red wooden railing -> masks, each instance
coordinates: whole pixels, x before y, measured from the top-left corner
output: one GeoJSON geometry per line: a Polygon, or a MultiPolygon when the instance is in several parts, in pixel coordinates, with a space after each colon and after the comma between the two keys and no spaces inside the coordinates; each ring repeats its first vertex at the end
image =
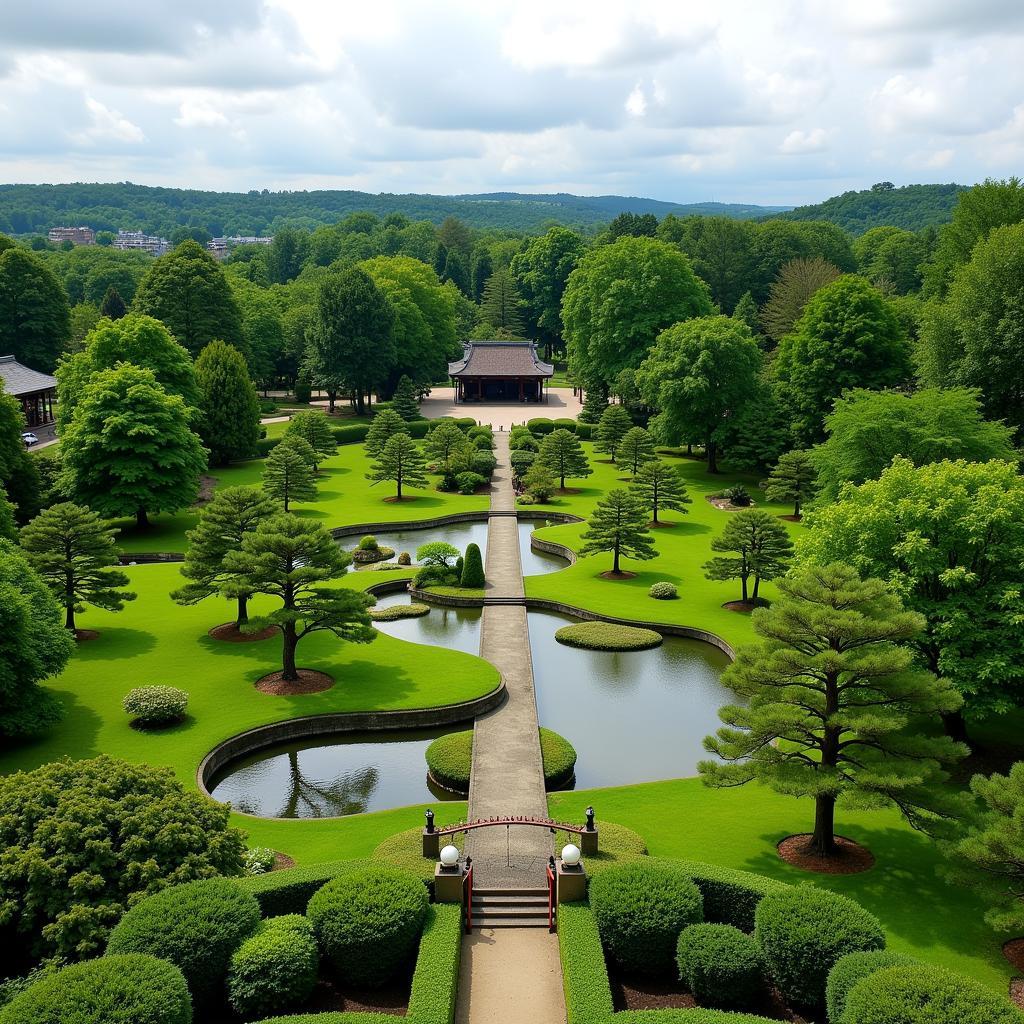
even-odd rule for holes
{"type": "Polygon", "coordinates": [[[546,871],[548,886],[548,922],[549,932],[555,932],[555,923],[556,889],[555,876],[551,864],[546,867],[546,871]]]}
{"type": "Polygon", "coordinates": [[[587,826],[583,826],[560,822],[550,819],[521,816],[482,819],[450,825],[432,830],[439,836],[448,836],[477,829],[503,825],[507,826],[514,825],[542,827],[554,831],[563,831],[574,834],[581,834],[590,830],[587,826]]]}
{"type": "Polygon", "coordinates": [[[467,856],[466,863],[467,868],[464,880],[465,928],[467,934],[472,933],[472,906],[473,884],[473,871],[472,858],[467,856]]]}

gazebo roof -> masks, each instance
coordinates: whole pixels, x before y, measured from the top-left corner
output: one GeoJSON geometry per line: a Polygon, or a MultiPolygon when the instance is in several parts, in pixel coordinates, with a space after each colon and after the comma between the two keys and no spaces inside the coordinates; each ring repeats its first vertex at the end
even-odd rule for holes
{"type": "Polygon", "coordinates": [[[449,377],[464,377],[517,378],[521,377],[550,378],[554,371],[553,366],[538,359],[535,343],[527,341],[481,341],[466,343],[462,358],[448,364],[449,377]]]}
{"type": "Polygon", "coordinates": [[[56,388],[57,382],[55,378],[20,364],[13,355],[0,356],[0,377],[3,381],[6,393],[17,397],[56,388]]]}

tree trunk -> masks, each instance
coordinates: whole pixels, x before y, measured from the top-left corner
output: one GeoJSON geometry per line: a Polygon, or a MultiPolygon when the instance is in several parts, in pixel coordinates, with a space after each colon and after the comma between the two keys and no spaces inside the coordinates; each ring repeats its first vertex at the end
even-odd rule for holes
{"type": "Polygon", "coordinates": [[[396,481],[397,488],[397,492],[396,496],[399,501],[402,497],[402,479],[400,475],[399,475],[396,481]]]}
{"type": "Polygon", "coordinates": [[[760,576],[756,571],[754,574],[754,584],[752,594],[752,599],[755,603],[758,599],[760,576]]]}
{"type": "Polygon", "coordinates": [[[73,603],[66,605],[66,611],[65,626],[70,632],[75,633],[76,631],[75,615],[73,603]]]}
{"type": "Polygon", "coordinates": [[[619,544],[617,541],[614,546],[613,569],[613,574],[619,574],[619,544]]]}
{"type": "Polygon", "coordinates": [[[335,414],[336,393],[332,390],[328,391],[329,413],[331,415],[335,414]]]}
{"type": "Polygon", "coordinates": [[[692,457],[693,451],[693,447],[692,442],[687,442],[687,455],[692,457]]]}
{"type": "Polygon", "coordinates": [[[652,520],[655,525],[659,524],[658,511],[658,505],[656,500],[653,505],[653,520],[652,520]]]}
{"type": "Polygon", "coordinates": [[[284,511],[286,514],[289,510],[289,499],[287,486],[284,491],[283,506],[284,511]]]}
{"type": "Polygon", "coordinates": [[[962,710],[942,714],[942,720],[947,736],[957,742],[969,743],[969,738],[965,719],[962,710]]]}
{"type": "Polygon", "coordinates": [[[146,508],[139,508],[136,513],[137,528],[145,528],[149,526],[148,514],[146,508]]]}
{"type": "Polygon", "coordinates": [[[237,605],[236,628],[240,627],[248,622],[247,605],[248,596],[239,595],[237,599],[237,605]]]}
{"type": "Polygon", "coordinates": [[[816,797],[814,832],[810,843],[812,851],[824,857],[835,856],[836,850],[834,828],[835,796],[830,794],[821,794],[816,797]]]}
{"type": "Polygon", "coordinates": [[[799,498],[796,498],[794,505],[794,511],[793,516],[799,518],[800,516],[800,510],[801,504],[799,498]]]}
{"type": "Polygon", "coordinates": [[[364,397],[361,391],[357,394],[356,403],[356,407],[357,415],[364,415],[365,411],[365,406],[364,397]]]}
{"type": "Polygon", "coordinates": [[[741,574],[742,600],[745,604],[748,600],[748,574],[745,569],[741,574]]]}
{"type": "Polygon", "coordinates": [[[717,474],[719,471],[717,463],[717,442],[710,440],[706,443],[707,459],[707,472],[710,474],[717,474]]]}
{"type": "Polygon", "coordinates": [[[282,659],[282,681],[295,681],[299,679],[295,662],[295,653],[297,645],[297,637],[294,622],[286,622],[281,626],[283,638],[282,659]]]}

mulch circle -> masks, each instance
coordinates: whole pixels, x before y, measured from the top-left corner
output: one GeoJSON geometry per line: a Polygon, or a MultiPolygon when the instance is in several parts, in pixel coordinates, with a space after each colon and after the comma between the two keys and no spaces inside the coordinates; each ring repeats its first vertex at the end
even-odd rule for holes
{"type": "Polygon", "coordinates": [[[665,529],[674,528],[677,524],[673,522],[657,521],[659,522],[649,521],[647,525],[649,528],[656,529],[665,529]]]}
{"type": "Polygon", "coordinates": [[[633,578],[638,574],[631,572],[619,572],[607,571],[601,573],[600,576],[605,579],[612,580],[625,580],[633,578]]]}
{"type": "Polygon", "coordinates": [[[328,674],[314,670],[304,669],[298,669],[299,680],[285,682],[280,671],[274,672],[262,677],[254,684],[256,689],[265,694],[284,696],[312,694],[325,691],[333,687],[334,679],[328,674]]]}
{"type": "Polygon", "coordinates": [[[245,633],[239,630],[235,622],[228,622],[212,628],[207,632],[210,637],[217,640],[235,643],[244,643],[264,640],[276,635],[279,631],[278,626],[270,626],[257,633],[245,633]]]}
{"type": "Polygon", "coordinates": [[[1016,977],[1010,980],[1009,989],[1009,996],[1012,1002],[1019,1008],[1024,1009],[1024,978],[1016,977]]]}
{"type": "Polygon", "coordinates": [[[1002,950],[1004,957],[1013,968],[1024,975],[1024,938],[1015,938],[1004,943],[1002,950]]]}
{"type": "Polygon", "coordinates": [[[410,496],[404,495],[400,498],[393,495],[381,499],[386,503],[402,503],[416,500],[414,496],[410,496]]]}
{"type": "Polygon", "coordinates": [[[96,639],[101,635],[97,630],[83,629],[75,629],[75,636],[76,642],[81,643],[96,639]]]}
{"type": "Polygon", "coordinates": [[[724,609],[739,613],[749,613],[759,607],[765,607],[767,602],[757,601],[731,601],[727,602],[722,605],[724,609]]]}
{"type": "Polygon", "coordinates": [[[786,837],[776,845],[780,858],[792,865],[806,871],[825,874],[842,875],[861,873],[872,868],[875,863],[875,857],[866,847],[845,837],[835,836],[837,853],[829,857],[823,857],[809,849],[810,834],[799,834],[786,837]]]}
{"type": "Polygon", "coordinates": [[[295,862],[293,858],[279,851],[275,851],[274,862],[271,871],[291,868],[295,866],[295,862]]]}
{"type": "Polygon", "coordinates": [[[755,507],[757,503],[752,500],[749,505],[735,505],[729,499],[710,496],[706,496],[706,500],[715,507],[720,510],[729,511],[739,511],[755,507]]]}

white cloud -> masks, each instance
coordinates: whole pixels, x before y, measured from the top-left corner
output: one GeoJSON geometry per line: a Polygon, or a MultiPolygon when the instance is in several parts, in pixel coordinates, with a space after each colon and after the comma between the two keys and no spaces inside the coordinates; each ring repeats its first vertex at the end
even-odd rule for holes
{"type": "Polygon", "coordinates": [[[778,148],[780,152],[789,155],[796,155],[819,152],[826,148],[828,141],[829,133],[821,127],[809,130],[795,129],[786,136],[778,148]]]}
{"type": "Polygon", "coordinates": [[[122,115],[119,111],[110,109],[92,96],[85,96],[85,106],[91,118],[91,124],[83,131],[74,133],[71,137],[79,145],[89,145],[111,141],[129,143],[140,143],[145,141],[145,134],[141,128],[122,115]]]}

